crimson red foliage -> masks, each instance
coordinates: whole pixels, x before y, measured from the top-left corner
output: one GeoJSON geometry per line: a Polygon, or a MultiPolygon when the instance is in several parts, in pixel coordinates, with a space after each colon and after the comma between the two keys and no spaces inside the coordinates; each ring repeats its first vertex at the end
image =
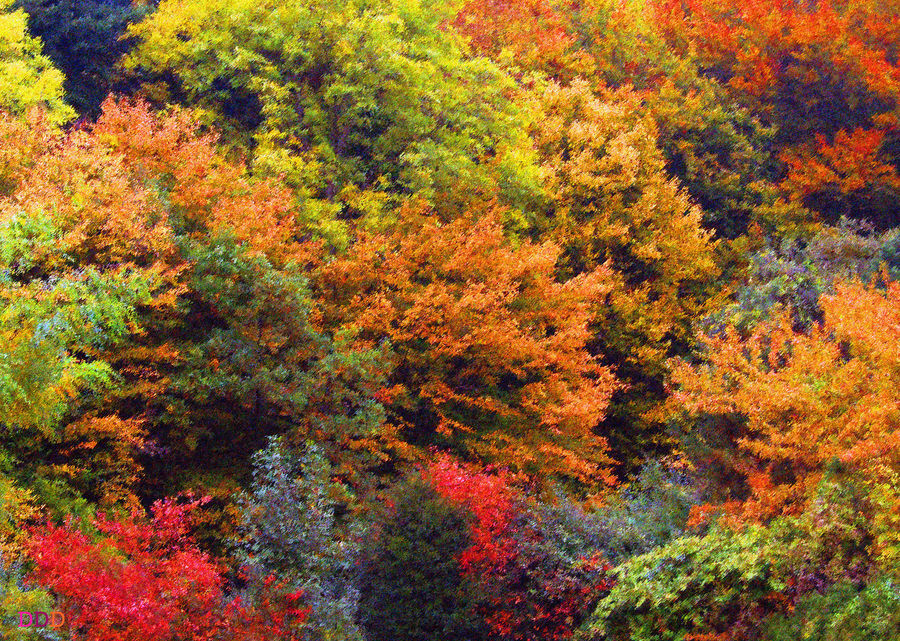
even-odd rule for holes
{"type": "Polygon", "coordinates": [[[81,531],[71,519],[61,526],[51,524],[31,532],[26,548],[35,565],[30,580],[56,594],[72,638],[96,641],[205,640],[295,639],[292,631],[306,619],[310,608],[299,607],[300,592],[285,593],[284,587],[272,578],[266,579],[252,604],[226,596],[222,567],[197,547],[189,535],[190,514],[203,500],[182,504],[166,501],[154,503],[150,520],[135,510],[128,518],[113,520],[100,513],[91,523],[101,536],[94,539],[81,531]]]}
{"type": "Polygon", "coordinates": [[[438,455],[423,472],[423,476],[439,494],[468,510],[472,516],[470,524],[471,545],[460,554],[459,560],[463,573],[478,584],[484,597],[479,608],[495,639],[502,641],[532,641],[567,638],[572,635],[581,618],[604,590],[610,587],[606,574],[609,567],[598,553],[569,562],[564,553],[556,550],[541,530],[538,517],[530,508],[523,495],[511,485],[509,475],[503,471],[483,470],[471,464],[463,464],[445,455],[438,455]]]}

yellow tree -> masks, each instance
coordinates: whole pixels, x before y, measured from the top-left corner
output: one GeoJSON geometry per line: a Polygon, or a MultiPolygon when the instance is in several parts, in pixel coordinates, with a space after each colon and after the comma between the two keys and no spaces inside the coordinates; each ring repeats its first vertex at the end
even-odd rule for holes
{"type": "Polygon", "coordinates": [[[64,103],[63,75],[53,65],[50,59],[42,54],[40,40],[30,36],[27,27],[27,16],[21,9],[11,10],[15,0],[0,0],[0,110],[23,115],[30,107],[43,106],[47,107],[49,120],[55,124],[62,124],[75,116],[74,110],[64,103]]]}
{"type": "Polygon", "coordinates": [[[640,107],[640,96],[629,90],[609,91],[598,98],[585,81],[575,81],[565,88],[551,83],[542,93],[532,133],[543,166],[550,202],[539,231],[563,248],[562,268],[569,276],[587,272],[607,263],[621,282],[611,293],[603,317],[596,320],[598,348],[606,360],[618,364],[620,375],[632,384],[630,395],[621,399],[613,415],[621,440],[616,443],[633,455],[646,447],[644,430],[649,428],[640,416],[660,397],[666,357],[684,351],[691,340],[690,322],[710,307],[710,288],[718,271],[714,261],[715,242],[701,224],[702,213],[676,181],[666,172],[664,157],[656,145],[656,127],[651,117],[640,107]]]}

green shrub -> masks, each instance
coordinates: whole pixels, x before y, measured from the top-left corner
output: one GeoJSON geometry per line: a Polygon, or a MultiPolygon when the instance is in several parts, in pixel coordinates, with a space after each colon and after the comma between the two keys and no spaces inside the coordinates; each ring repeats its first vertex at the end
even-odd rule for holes
{"type": "Polygon", "coordinates": [[[474,641],[483,637],[482,625],[474,613],[474,596],[470,585],[462,578],[457,556],[470,545],[465,513],[419,480],[409,480],[397,487],[390,500],[388,509],[381,514],[362,555],[360,622],[369,641],[474,641]]]}

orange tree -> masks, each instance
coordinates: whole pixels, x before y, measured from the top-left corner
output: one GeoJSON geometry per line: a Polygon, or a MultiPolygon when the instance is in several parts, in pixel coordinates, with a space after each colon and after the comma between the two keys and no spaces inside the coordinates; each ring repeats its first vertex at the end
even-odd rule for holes
{"type": "Polygon", "coordinates": [[[609,368],[602,366],[587,348],[592,336],[590,329],[616,282],[608,268],[601,265],[560,283],[556,278],[560,249],[551,243],[511,242],[506,238],[496,210],[490,210],[479,218],[463,217],[444,224],[413,203],[399,214],[403,222],[388,234],[361,233],[347,255],[323,266],[316,280],[330,322],[355,326],[365,347],[389,343],[392,354],[390,385],[381,396],[388,408],[396,452],[403,457],[418,457],[428,445],[442,444],[469,458],[506,465],[542,479],[557,475],[589,483],[603,479],[609,462],[605,441],[594,432],[618,384],[609,368]]]}
{"type": "Polygon", "coordinates": [[[721,81],[738,101],[777,129],[775,143],[787,170],[783,195],[817,211],[828,220],[846,214],[871,219],[885,227],[892,225],[900,190],[900,178],[896,170],[898,83],[897,43],[900,32],[897,2],[874,2],[866,0],[840,0],[814,3],[758,0],[737,5],[719,0],[692,0],[688,2],[661,0],[650,3],[652,19],[672,49],[695,60],[704,73],[721,81]]]}
{"type": "Polygon", "coordinates": [[[900,469],[898,442],[900,423],[900,361],[897,346],[900,335],[900,285],[889,280],[884,287],[865,286],[857,282],[837,283],[833,294],[821,297],[824,320],[805,333],[794,330],[787,314],[760,325],[745,338],[730,328],[723,335],[707,338],[703,364],[678,364],[673,375],[674,388],[667,408],[693,420],[711,421],[716,431],[733,436],[735,449],[722,448],[711,451],[743,483],[736,483],[722,508],[738,519],[762,520],[783,514],[798,514],[809,504],[826,471],[836,467],[862,479],[873,505],[877,551],[894,559],[897,553],[896,527],[900,506],[896,483],[900,469]]]}

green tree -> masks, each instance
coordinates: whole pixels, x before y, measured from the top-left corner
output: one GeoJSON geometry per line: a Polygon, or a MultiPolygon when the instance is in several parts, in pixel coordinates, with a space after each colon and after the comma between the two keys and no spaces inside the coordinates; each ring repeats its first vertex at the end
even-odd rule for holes
{"type": "Polygon", "coordinates": [[[372,641],[474,641],[483,637],[483,629],[474,611],[475,601],[472,586],[462,578],[458,557],[469,545],[466,513],[420,480],[414,479],[399,484],[391,495],[389,508],[379,518],[362,555],[360,621],[368,639],[372,641]]]}
{"type": "Polygon", "coordinates": [[[414,193],[449,213],[477,194],[499,191],[512,204],[523,210],[537,194],[536,173],[521,126],[524,115],[513,98],[514,82],[488,59],[467,57],[460,39],[440,26],[450,15],[441,3],[367,0],[280,2],[241,0],[193,0],[186,2],[164,1],[153,15],[128,31],[140,40],[125,62],[133,70],[165,77],[171,82],[151,84],[144,91],[161,99],[173,98],[203,107],[211,121],[224,128],[231,140],[243,140],[253,147],[256,165],[267,172],[282,173],[308,197],[305,215],[309,224],[337,241],[344,235],[337,219],[370,215],[376,220],[396,204],[395,195],[414,193]]]}

